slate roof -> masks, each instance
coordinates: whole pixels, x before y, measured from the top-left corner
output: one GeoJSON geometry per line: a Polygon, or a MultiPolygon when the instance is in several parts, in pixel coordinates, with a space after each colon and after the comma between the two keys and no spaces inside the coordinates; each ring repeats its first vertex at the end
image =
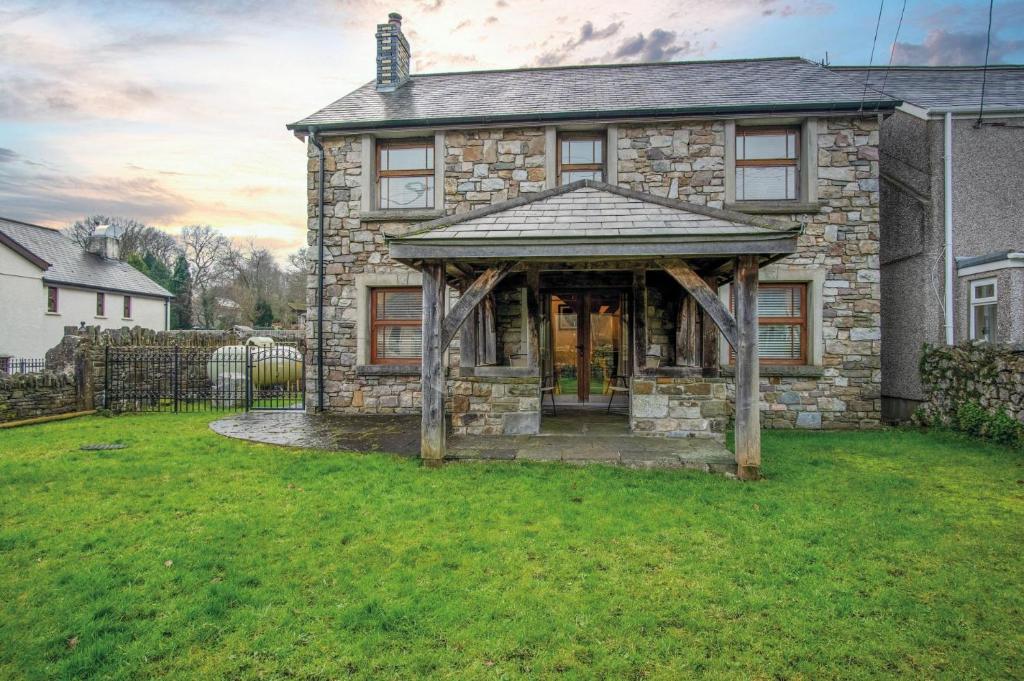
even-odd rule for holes
{"type": "Polygon", "coordinates": [[[591,180],[582,180],[571,184],[425,223],[418,230],[399,236],[389,236],[389,248],[396,259],[409,258],[426,253],[435,254],[434,247],[450,247],[450,253],[471,256],[479,246],[488,251],[546,257],[559,254],[656,255],[675,253],[792,252],[801,229],[800,224],[701,206],[650,195],[591,180]],[[738,252],[721,245],[730,243],[745,246],[738,252]]]}
{"type": "MultiPolygon", "coordinates": [[[[580,119],[589,117],[706,114],[739,112],[834,111],[860,108],[864,88],[848,78],[800,57],[748,60],[706,61],[541,68],[413,75],[407,83],[393,92],[378,92],[370,82],[306,118],[289,125],[288,129],[362,129],[424,125],[580,119]]],[[[899,102],[870,90],[864,107],[890,109],[899,102]]]]}
{"type": "MultiPolygon", "coordinates": [[[[980,102],[983,72],[982,67],[934,67],[922,66],[885,68],[881,67],[855,67],[832,67],[833,70],[850,78],[862,86],[866,81],[869,88],[926,109],[944,109],[954,107],[977,108],[980,102]]],[[[985,77],[985,108],[995,109],[1002,107],[1024,107],[1024,66],[990,66],[985,77]]]]}
{"type": "Polygon", "coordinates": [[[0,242],[13,241],[13,247],[41,267],[46,264],[42,279],[48,283],[127,293],[135,295],[166,298],[173,297],[171,293],[126,262],[105,259],[88,252],[72,240],[56,230],[0,217],[0,238],[0,242]]]}

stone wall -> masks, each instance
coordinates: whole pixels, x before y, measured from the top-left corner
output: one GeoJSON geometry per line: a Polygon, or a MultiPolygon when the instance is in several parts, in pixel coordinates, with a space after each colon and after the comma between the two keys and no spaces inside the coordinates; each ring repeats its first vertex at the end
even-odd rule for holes
{"type": "Polygon", "coordinates": [[[924,347],[920,368],[926,400],[921,408],[923,420],[954,426],[959,408],[968,403],[977,404],[993,416],[1002,411],[1024,428],[1024,345],[976,345],[967,343],[952,347],[924,347]]]}
{"type": "Polygon", "coordinates": [[[0,373],[0,423],[80,411],[80,404],[78,390],[73,373],[48,372],[9,375],[0,373]]]}
{"type": "Polygon", "coordinates": [[[633,432],[644,435],[711,438],[724,442],[726,429],[730,414],[725,379],[698,377],[658,377],[632,377],[631,382],[630,428],[633,432]]]}
{"type": "Polygon", "coordinates": [[[445,137],[445,203],[450,212],[461,213],[483,206],[504,201],[525,194],[542,191],[545,187],[545,138],[543,128],[527,128],[448,132],[445,137]]]}
{"type": "Polygon", "coordinates": [[[638,191],[721,209],[725,199],[725,127],[722,121],[708,122],[683,121],[678,123],[646,126],[620,126],[618,134],[617,164],[619,185],[638,191]]]}
{"type": "Polygon", "coordinates": [[[449,382],[450,403],[448,407],[452,422],[451,434],[456,435],[515,435],[538,434],[540,426],[540,377],[463,377],[449,382]]]}

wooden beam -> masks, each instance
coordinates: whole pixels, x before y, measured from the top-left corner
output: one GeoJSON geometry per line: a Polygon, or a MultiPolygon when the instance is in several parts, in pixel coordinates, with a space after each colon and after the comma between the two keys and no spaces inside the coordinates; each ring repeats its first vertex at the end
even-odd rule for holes
{"type": "Polygon", "coordinates": [[[633,376],[643,376],[646,372],[646,364],[648,340],[647,313],[647,299],[646,270],[638,269],[633,272],[632,295],[632,315],[633,337],[633,376]]]}
{"type": "Polygon", "coordinates": [[[738,478],[746,480],[752,480],[760,478],[760,435],[758,329],[758,257],[748,255],[738,257],[734,283],[739,341],[736,347],[735,451],[738,478]]]}
{"type": "Polygon", "coordinates": [[[452,308],[445,319],[441,331],[441,350],[444,351],[449,345],[471,312],[517,264],[513,261],[508,261],[488,269],[483,273],[463,292],[458,301],[452,308]]]}
{"type": "Polygon", "coordinates": [[[675,365],[680,366],[701,366],[701,353],[699,319],[700,311],[695,299],[684,292],[678,303],[675,339],[675,365]]]}
{"type": "Polygon", "coordinates": [[[527,270],[526,277],[527,282],[526,291],[527,338],[528,347],[527,352],[527,366],[536,370],[540,365],[540,329],[541,307],[540,284],[540,270],[535,267],[531,267],[527,270]]]}
{"type": "MultiPolygon", "coordinates": [[[[663,264],[664,269],[684,287],[687,291],[711,317],[729,343],[736,349],[738,342],[737,322],[722,301],[718,298],[717,294],[688,264],[681,260],[672,260],[663,264]]],[[[755,259],[754,267],[756,271],[757,264],[755,259]]]]}
{"type": "MultiPolygon", "coordinates": [[[[705,310],[700,309],[701,345],[701,355],[700,360],[704,376],[718,377],[720,371],[720,357],[719,353],[720,337],[719,329],[710,316],[705,310]]],[[[714,291],[717,287],[717,280],[713,277],[709,277],[705,280],[714,291]]]]}
{"type": "Polygon", "coordinates": [[[469,314],[468,318],[461,328],[460,333],[460,368],[476,367],[478,363],[477,354],[477,336],[478,322],[477,320],[478,310],[474,309],[469,314]]]}
{"type": "Polygon", "coordinates": [[[421,376],[422,402],[420,455],[427,466],[439,466],[444,459],[446,444],[444,405],[446,386],[443,363],[444,348],[441,342],[441,331],[444,318],[445,269],[443,263],[425,263],[422,267],[422,364],[421,376]]]}

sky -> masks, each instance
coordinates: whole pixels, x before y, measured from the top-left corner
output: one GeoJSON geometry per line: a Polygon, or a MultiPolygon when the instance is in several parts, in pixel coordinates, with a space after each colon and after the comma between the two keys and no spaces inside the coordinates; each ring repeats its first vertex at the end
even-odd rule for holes
{"type": "MultiPolygon", "coordinates": [[[[414,73],[593,63],[796,56],[838,64],[864,64],[870,61],[879,5],[875,0],[681,0],[642,2],[503,0],[239,0],[232,2],[193,0],[4,0],[0,7],[0,216],[60,228],[92,213],[131,217],[173,233],[187,224],[210,224],[236,239],[253,239],[282,258],[306,242],[305,146],[284,128],[374,78],[375,26],[397,10],[412,48],[414,73]]],[[[976,64],[984,60],[988,3],[984,1],[933,2],[883,0],[873,64],[976,64]]],[[[990,51],[990,63],[1024,63],[1024,0],[996,0],[990,51]]]]}

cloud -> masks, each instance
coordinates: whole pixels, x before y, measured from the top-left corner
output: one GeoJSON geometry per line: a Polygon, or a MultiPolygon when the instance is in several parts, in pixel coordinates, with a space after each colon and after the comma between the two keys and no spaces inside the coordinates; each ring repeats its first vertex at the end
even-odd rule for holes
{"type": "Polygon", "coordinates": [[[484,23],[489,25],[494,24],[498,22],[498,18],[497,17],[492,15],[493,16],[488,16],[485,21],[486,22],[484,23]]]}
{"type": "MultiPolygon", "coordinates": [[[[921,44],[897,42],[893,50],[893,63],[904,65],[975,65],[984,63],[986,42],[986,34],[981,32],[951,32],[941,29],[931,29],[921,44]]],[[[1001,63],[1005,57],[1024,48],[1024,40],[1004,40],[993,34],[990,48],[989,63],[996,64],[1001,63]]]]}
{"type": "Polygon", "coordinates": [[[457,31],[470,27],[472,24],[472,20],[466,19],[457,24],[454,30],[457,31]]]}
{"type": "Polygon", "coordinates": [[[688,40],[676,45],[677,32],[660,29],[654,29],[647,36],[640,34],[623,42],[613,53],[613,57],[617,60],[634,60],[644,62],[653,62],[666,61],[677,55],[686,55],[698,51],[688,40]]]}
{"type": "Polygon", "coordinates": [[[501,8],[505,8],[509,6],[509,3],[505,0],[497,0],[496,4],[495,2],[496,7],[501,8]]]}
{"type": "Polygon", "coordinates": [[[14,151],[10,149],[6,148],[0,147],[0,163],[8,163],[12,162],[17,159],[19,155],[14,151]]]}
{"type": "Polygon", "coordinates": [[[624,24],[620,21],[612,23],[601,29],[596,29],[591,21],[586,21],[580,28],[578,36],[563,43],[560,47],[540,55],[536,60],[536,64],[540,66],[554,66],[564,63],[579,48],[588,43],[603,40],[613,36],[621,30],[624,24]]]}
{"type": "Polygon", "coordinates": [[[427,12],[432,12],[437,11],[443,7],[445,0],[430,0],[427,2],[420,3],[420,7],[427,12]]]}

